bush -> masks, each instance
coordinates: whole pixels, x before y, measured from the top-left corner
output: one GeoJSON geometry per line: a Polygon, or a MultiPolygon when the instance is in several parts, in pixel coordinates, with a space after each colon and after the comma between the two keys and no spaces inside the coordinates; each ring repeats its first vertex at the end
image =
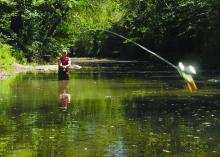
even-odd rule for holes
{"type": "Polygon", "coordinates": [[[9,45],[5,43],[0,41],[0,66],[4,68],[7,68],[11,65],[16,62],[16,58],[12,56],[13,52],[14,52],[13,48],[9,45]]]}

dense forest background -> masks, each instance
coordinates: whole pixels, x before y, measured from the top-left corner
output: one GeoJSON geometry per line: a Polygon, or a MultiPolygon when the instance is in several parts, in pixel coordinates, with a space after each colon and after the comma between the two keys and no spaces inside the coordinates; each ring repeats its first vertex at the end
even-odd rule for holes
{"type": "Polygon", "coordinates": [[[156,52],[165,58],[175,62],[181,59],[190,59],[198,62],[206,66],[219,66],[220,30],[220,0],[0,0],[0,62],[3,64],[9,64],[17,60],[22,63],[31,62],[41,62],[48,56],[57,57],[61,49],[68,48],[72,56],[109,57],[124,59],[149,59],[150,55],[145,53],[137,47],[131,44],[131,41],[135,41],[156,52]],[[100,30],[110,30],[125,36],[130,39],[126,41],[100,30]]]}

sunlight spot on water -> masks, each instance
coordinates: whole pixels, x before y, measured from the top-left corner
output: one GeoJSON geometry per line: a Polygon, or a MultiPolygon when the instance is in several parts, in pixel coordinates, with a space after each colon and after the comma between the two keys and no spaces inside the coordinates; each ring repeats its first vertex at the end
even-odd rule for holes
{"type": "Polygon", "coordinates": [[[163,152],[167,153],[171,153],[171,151],[163,149],[163,152]]]}
{"type": "Polygon", "coordinates": [[[193,137],[193,135],[185,135],[188,137],[193,137]]]}
{"type": "Polygon", "coordinates": [[[170,117],[170,120],[174,120],[175,118],[174,117],[170,117]]]}
{"type": "Polygon", "coordinates": [[[192,115],[193,117],[198,116],[198,114],[194,114],[192,115]]]}
{"type": "Polygon", "coordinates": [[[163,121],[163,118],[158,118],[159,123],[160,122],[163,121]]]}
{"type": "Polygon", "coordinates": [[[202,125],[210,126],[212,124],[208,122],[205,122],[201,124],[204,124],[202,125]]]}

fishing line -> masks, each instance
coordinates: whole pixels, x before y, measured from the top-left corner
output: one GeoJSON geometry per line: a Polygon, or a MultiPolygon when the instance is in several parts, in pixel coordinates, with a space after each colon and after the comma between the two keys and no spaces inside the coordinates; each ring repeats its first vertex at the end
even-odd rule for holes
{"type": "MultiPolygon", "coordinates": [[[[138,43],[134,41],[132,41],[130,42],[144,50],[153,55],[159,59],[166,63],[178,71],[179,75],[184,79],[187,84],[193,82],[195,84],[195,83],[191,75],[192,74],[196,74],[196,72],[194,68],[190,65],[187,70],[187,68],[185,68],[185,66],[180,62],[179,61],[179,66],[177,66],[173,64],[164,58],[160,56],[154,52],[146,48],[138,43]]],[[[128,38],[124,37],[124,36],[117,33],[113,32],[109,30],[97,29],[91,29],[89,30],[84,32],[80,32],[83,33],[91,31],[100,31],[107,32],[114,35],[124,39],[126,40],[130,40],[128,38]]],[[[196,89],[197,89],[196,85],[194,85],[192,85],[196,87],[192,87],[196,89]]]]}
{"type": "MultiPolygon", "coordinates": [[[[179,70],[179,68],[167,60],[160,56],[154,52],[146,48],[138,43],[134,41],[131,41],[132,43],[146,51],[150,53],[158,58],[171,66],[177,70],[179,70]]],[[[111,31],[107,30],[103,30],[103,31],[111,33],[115,35],[124,39],[129,40],[129,39],[121,35],[111,31]]]]}
{"type": "MultiPolygon", "coordinates": [[[[164,58],[160,56],[154,52],[146,48],[138,43],[134,41],[131,41],[131,43],[132,43],[144,50],[155,56],[159,59],[170,65],[170,66],[174,68],[179,72],[180,69],[176,66],[164,58]]],[[[84,32],[80,32],[83,33],[91,31],[102,31],[107,32],[114,35],[124,39],[126,40],[130,40],[124,36],[117,33],[113,32],[109,30],[97,29],[92,29],[84,32]]]]}

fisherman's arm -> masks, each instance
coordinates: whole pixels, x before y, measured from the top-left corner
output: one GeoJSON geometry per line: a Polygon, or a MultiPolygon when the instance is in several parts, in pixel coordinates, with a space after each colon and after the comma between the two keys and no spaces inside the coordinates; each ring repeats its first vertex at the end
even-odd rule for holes
{"type": "Polygon", "coordinates": [[[71,62],[70,58],[67,65],[65,65],[65,69],[67,67],[70,67],[71,63],[71,62]]]}
{"type": "Polygon", "coordinates": [[[63,67],[62,63],[60,59],[58,59],[58,66],[63,67]]]}

